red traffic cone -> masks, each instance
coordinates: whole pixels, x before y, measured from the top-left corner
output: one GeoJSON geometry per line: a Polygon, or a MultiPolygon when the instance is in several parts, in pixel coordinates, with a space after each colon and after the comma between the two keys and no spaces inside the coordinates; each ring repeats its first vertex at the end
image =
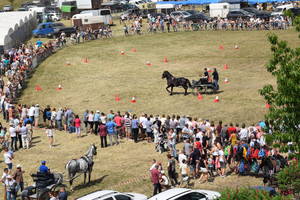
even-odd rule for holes
{"type": "Polygon", "coordinates": [[[270,109],[271,105],[268,103],[266,103],[265,106],[265,108],[270,109]]]}
{"type": "Polygon", "coordinates": [[[117,94],[115,97],[115,101],[118,102],[120,101],[120,98],[117,94]]]}
{"type": "Polygon", "coordinates": [[[235,49],[239,49],[239,47],[236,43],[234,47],[235,49]]]}
{"type": "Polygon", "coordinates": [[[167,57],[164,57],[164,58],[163,62],[166,63],[168,63],[168,61],[167,57]]]}
{"type": "Polygon", "coordinates": [[[35,88],[36,91],[41,91],[43,89],[38,85],[36,85],[35,88]]]}
{"type": "Polygon", "coordinates": [[[125,55],[125,52],[123,51],[120,52],[121,55],[125,55]]]}
{"type": "Polygon", "coordinates": [[[151,62],[149,61],[147,61],[146,64],[148,66],[152,66],[151,62]]]}
{"type": "Polygon", "coordinates": [[[70,66],[71,64],[68,60],[65,64],[65,66],[70,66]]]}
{"type": "Polygon", "coordinates": [[[203,98],[203,97],[199,92],[197,98],[199,99],[197,100],[202,100],[203,98]]]}
{"type": "Polygon", "coordinates": [[[207,68],[207,72],[211,73],[213,71],[209,68],[207,68]]]}
{"type": "Polygon", "coordinates": [[[229,83],[229,81],[226,77],[224,81],[225,84],[229,83]]]}
{"type": "Polygon", "coordinates": [[[132,103],[136,103],[136,101],[135,97],[132,97],[131,102],[132,103]]]}
{"type": "Polygon", "coordinates": [[[131,50],[132,52],[136,52],[138,51],[134,48],[132,48],[131,50]]]}
{"type": "Polygon", "coordinates": [[[57,85],[59,86],[55,89],[58,91],[62,90],[62,86],[61,85],[57,85]]]}
{"type": "Polygon", "coordinates": [[[87,57],[86,57],[82,60],[84,61],[82,62],[87,64],[89,62],[87,57]]]}
{"type": "Polygon", "coordinates": [[[214,100],[215,104],[217,102],[219,102],[219,97],[217,95],[216,98],[214,100]]]}
{"type": "Polygon", "coordinates": [[[222,45],[220,45],[219,48],[220,50],[224,50],[224,46],[222,45]]]}
{"type": "Polygon", "coordinates": [[[230,69],[229,68],[227,64],[224,64],[224,70],[230,69]]]}

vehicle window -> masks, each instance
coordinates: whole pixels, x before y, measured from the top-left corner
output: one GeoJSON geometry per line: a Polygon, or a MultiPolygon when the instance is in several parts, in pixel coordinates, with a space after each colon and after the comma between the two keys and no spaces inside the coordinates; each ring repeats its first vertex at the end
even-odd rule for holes
{"type": "Polygon", "coordinates": [[[110,15],[110,13],[111,15],[110,10],[103,10],[99,13],[102,15],[110,15]]]}
{"type": "Polygon", "coordinates": [[[127,196],[123,195],[116,195],[115,198],[117,200],[131,200],[131,198],[127,196]]]}
{"type": "Polygon", "coordinates": [[[185,195],[178,198],[175,199],[177,200],[206,200],[206,196],[200,193],[196,192],[192,192],[190,193],[185,195]]]}
{"type": "Polygon", "coordinates": [[[102,200],[115,200],[111,197],[107,198],[102,200]]]}

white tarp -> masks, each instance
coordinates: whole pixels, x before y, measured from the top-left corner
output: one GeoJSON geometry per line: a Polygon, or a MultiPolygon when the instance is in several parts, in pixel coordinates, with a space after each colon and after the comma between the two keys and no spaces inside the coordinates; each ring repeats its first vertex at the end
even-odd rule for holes
{"type": "Polygon", "coordinates": [[[32,31],[36,26],[36,18],[34,13],[30,12],[19,11],[19,12],[15,11],[17,12],[4,12],[0,13],[0,49],[1,51],[9,49],[17,46],[23,43],[27,40],[30,39],[32,31]]]}

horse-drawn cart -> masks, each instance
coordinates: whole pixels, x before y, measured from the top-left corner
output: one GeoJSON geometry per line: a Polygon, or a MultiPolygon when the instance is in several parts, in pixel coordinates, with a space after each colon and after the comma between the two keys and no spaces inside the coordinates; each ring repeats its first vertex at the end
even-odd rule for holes
{"type": "Polygon", "coordinates": [[[53,192],[58,192],[59,188],[65,186],[63,183],[63,175],[59,173],[43,173],[37,172],[39,173],[33,174],[31,175],[35,184],[24,189],[21,195],[22,199],[35,200],[49,200],[50,198],[49,194],[53,192]]]}
{"type": "Polygon", "coordinates": [[[206,78],[200,78],[200,80],[198,81],[192,80],[192,85],[191,83],[192,87],[190,87],[197,90],[197,92],[202,93],[208,93],[209,89],[210,91],[210,93],[215,93],[217,92],[219,88],[213,83],[212,82],[208,82],[206,78]]]}

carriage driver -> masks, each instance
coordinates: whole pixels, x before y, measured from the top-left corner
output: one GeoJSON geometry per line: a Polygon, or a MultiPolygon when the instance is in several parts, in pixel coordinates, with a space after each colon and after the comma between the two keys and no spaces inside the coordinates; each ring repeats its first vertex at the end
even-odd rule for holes
{"type": "Polygon", "coordinates": [[[46,161],[41,161],[41,164],[39,168],[39,172],[44,173],[48,173],[49,171],[49,169],[46,165],[46,161]]]}
{"type": "Polygon", "coordinates": [[[206,67],[205,69],[204,67],[204,72],[202,76],[200,75],[201,76],[198,82],[198,85],[200,83],[201,84],[205,84],[209,82],[209,74],[206,67]]]}

